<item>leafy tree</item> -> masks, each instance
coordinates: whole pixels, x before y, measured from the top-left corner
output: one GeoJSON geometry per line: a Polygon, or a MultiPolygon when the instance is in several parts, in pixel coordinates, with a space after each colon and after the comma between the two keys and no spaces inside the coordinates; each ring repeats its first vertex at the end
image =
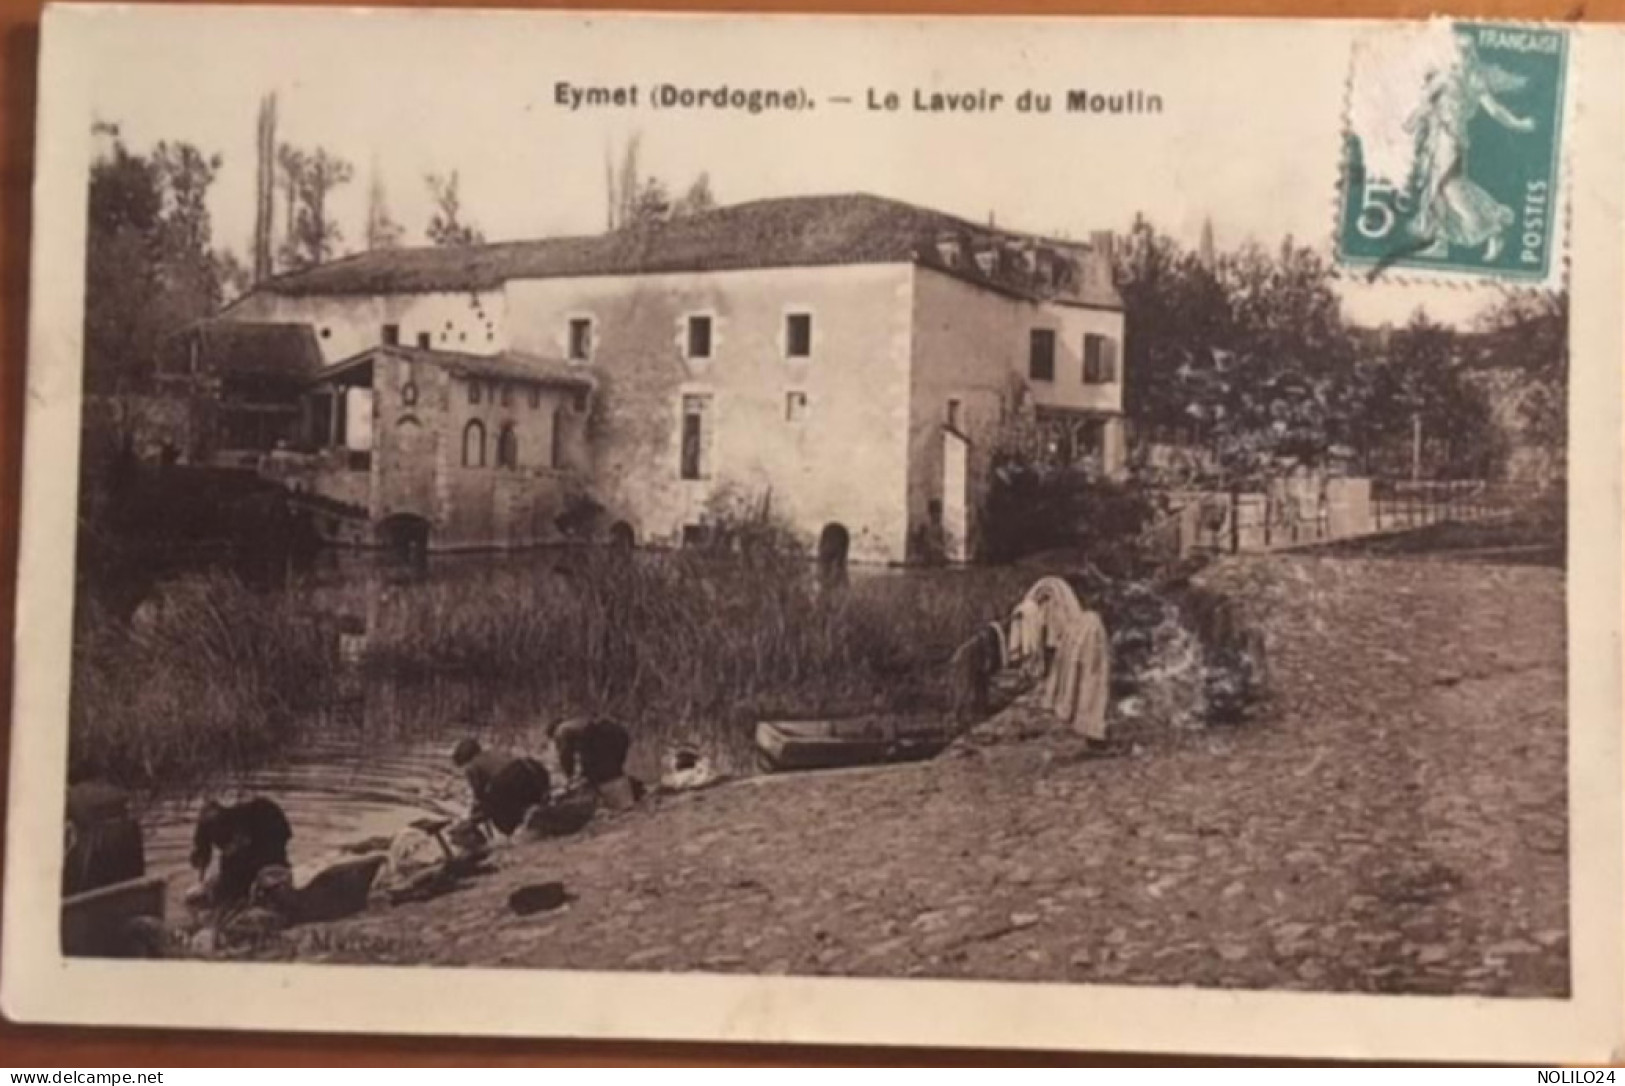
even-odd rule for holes
{"type": "Polygon", "coordinates": [[[701,213],[712,210],[718,205],[712,191],[708,172],[702,172],[697,176],[683,196],[673,205],[672,214],[674,218],[701,213]]]}
{"type": "Polygon", "coordinates": [[[1368,447],[1376,451],[1378,469],[1389,474],[1406,474],[1418,465],[1431,478],[1457,476],[1481,477],[1494,471],[1501,447],[1487,395],[1471,379],[1464,361],[1460,336],[1417,310],[1405,327],[1390,334],[1387,348],[1365,366],[1369,375],[1361,404],[1362,424],[1368,447]],[[1420,436],[1421,465],[1413,464],[1416,437],[1420,436]]]}
{"type": "Polygon", "coordinates": [[[1255,245],[1222,257],[1190,253],[1140,218],[1117,251],[1115,273],[1125,305],[1125,408],[1138,425],[1175,428],[1197,438],[1217,459],[1229,482],[1246,483],[1271,473],[1280,462],[1316,462],[1353,428],[1346,394],[1354,347],[1342,318],[1330,268],[1317,254],[1286,239],[1273,255],[1255,245]]]}
{"type": "Polygon", "coordinates": [[[1125,410],[1137,423],[1185,430],[1199,427],[1201,411],[1193,411],[1190,384],[1195,375],[1214,366],[1216,352],[1225,349],[1231,340],[1229,303],[1214,273],[1139,216],[1122,244],[1116,247],[1116,281],[1125,306],[1125,410]]]}
{"type": "Polygon", "coordinates": [[[1513,376],[1517,415],[1523,426],[1525,439],[1546,449],[1560,467],[1565,461],[1567,441],[1568,341],[1568,294],[1531,291],[1510,292],[1500,304],[1484,315],[1480,323],[1480,349],[1474,364],[1503,371],[1513,376]]]}
{"type": "Polygon", "coordinates": [[[275,158],[275,185],[281,188],[284,199],[283,249],[279,254],[279,262],[284,267],[288,266],[289,246],[296,230],[297,216],[301,186],[306,167],[306,155],[302,150],[284,142],[277,147],[275,158]]]}
{"type": "Polygon", "coordinates": [[[1221,367],[1210,398],[1220,410],[1213,421],[1221,461],[1232,471],[1248,478],[1270,473],[1275,462],[1318,463],[1349,433],[1345,394],[1354,352],[1327,263],[1317,254],[1287,238],[1273,257],[1255,246],[1219,263],[1219,279],[1230,304],[1233,354],[1221,367]]]}
{"type": "Polygon", "coordinates": [[[159,143],[148,156],[133,153],[109,130],[114,142],[92,163],[88,207],[85,328],[87,389],[108,394],[140,388],[154,373],[167,336],[218,308],[221,298],[220,266],[211,246],[212,226],[205,198],[222,162],[185,143],[159,143]]]}
{"type": "Polygon", "coordinates": [[[429,241],[436,246],[466,246],[482,244],[485,240],[482,232],[475,225],[463,221],[460,197],[460,180],[458,172],[454,170],[448,175],[428,174],[425,179],[436,207],[426,231],[429,241]]]}
{"type": "Polygon", "coordinates": [[[607,224],[609,231],[646,228],[674,219],[711,210],[717,206],[708,172],[700,172],[681,197],[674,199],[669,185],[659,177],[643,175],[641,168],[641,135],[634,133],[623,146],[618,165],[612,150],[606,150],[605,169],[607,224]]]}
{"type": "Polygon", "coordinates": [[[228,303],[248,293],[254,285],[252,270],[229,249],[221,248],[215,252],[213,258],[217,279],[220,285],[222,304],[228,303]]]}
{"type": "Polygon", "coordinates": [[[353,167],[349,162],[323,148],[307,152],[285,146],[286,158],[278,157],[288,181],[292,222],[283,247],[283,262],[286,267],[300,269],[320,264],[337,256],[343,232],[329,211],[328,201],[333,190],[353,180],[353,167]]]}
{"type": "Polygon", "coordinates": [[[644,180],[630,206],[629,216],[625,225],[632,228],[645,227],[662,223],[672,217],[674,208],[666,184],[659,179],[651,177],[644,180]]]}

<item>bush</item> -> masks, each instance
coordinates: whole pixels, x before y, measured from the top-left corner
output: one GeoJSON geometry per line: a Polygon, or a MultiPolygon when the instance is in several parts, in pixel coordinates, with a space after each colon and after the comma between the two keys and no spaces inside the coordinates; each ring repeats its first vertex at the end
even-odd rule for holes
{"type": "Polygon", "coordinates": [[[1148,492],[1130,483],[1118,482],[1070,469],[1048,469],[1017,461],[996,464],[986,509],[983,543],[985,556],[992,562],[1008,562],[1033,554],[1065,548],[1079,550],[1098,567],[1113,572],[1125,572],[1137,566],[1139,537],[1159,511],[1148,492]]]}

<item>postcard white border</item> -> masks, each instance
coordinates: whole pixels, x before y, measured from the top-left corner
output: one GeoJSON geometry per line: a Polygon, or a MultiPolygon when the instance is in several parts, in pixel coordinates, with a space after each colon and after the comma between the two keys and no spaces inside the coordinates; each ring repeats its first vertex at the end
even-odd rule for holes
{"type": "MultiPolygon", "coordinates": [[[[84,47],[94,20],[134,10],[48,8],[41,57],[27,412],[17,611],[11,782],[0,1003],[13,1021],[200,1028],[995,1047],[1324,1058],[1455,1059],[1516,1062],[1625,1059],[1621,922],[1625,768],[1621,751],[1621,372],[1625,341],[1620,315],[1625,283],[1625,36],[1618,28],[1574,27],[1571,70],[1588,89],[1569,134],[1573,171],[1570,593],[1570,794],[1573,999],[1557,1000],[1341,995],[948,981],[775,978],[536,971],[343,966],[63,960],[56,952],[73,576],[85,225],[91,78],[84,47]]],[[[379,11],[379,18],[580,19],[580,14],[379,11]]],[[[184,18],[240,18],[266,9],[191,9],[184,18]]],[[[591,19],[752,18],[759,16],[593,15],[591,19]]],[[[870,31],[904,34],[911,20],[892,18],[870,31]]],[[[1205,19],[1186,32],[1211,32],[1227,24],[1205,19]]]]}

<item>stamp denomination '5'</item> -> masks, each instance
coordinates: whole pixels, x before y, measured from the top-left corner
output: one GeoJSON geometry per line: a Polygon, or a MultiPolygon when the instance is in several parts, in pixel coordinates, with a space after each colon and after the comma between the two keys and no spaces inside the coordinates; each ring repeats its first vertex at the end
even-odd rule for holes
{"type": "Polygon", "coordinates": [[[1373,276],[1393,266],[1494,279],[1544,282],[1553,270],[1558,233],[1557,197],[1567,40],[1562,31],[1484,24],[1438,23],[1422,28],[1380,32],[1355,47],[1339,228],[1339,248],[1343,263],[1369,267],[1373,276]]]}

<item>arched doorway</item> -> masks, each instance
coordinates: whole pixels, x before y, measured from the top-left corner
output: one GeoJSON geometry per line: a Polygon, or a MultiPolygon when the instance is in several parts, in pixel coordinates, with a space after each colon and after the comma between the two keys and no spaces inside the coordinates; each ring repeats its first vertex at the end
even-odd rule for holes
{"type": "Polygon", "coordinates": [[[635,546],[635,533],[630,524],[624,521],[617,521],[609,527],[608,535],[609,543],[612,549],[618,552],[624,552],[631,551],[635,546]]]}
{"type": "Polygon", "coordinates": [[[428,521],[422,517],[409,514],[396,514],[385,519],[378,525],[378,536],[380,541],[393,557],[417,567],[426,565],[431,528],[428,521]]]}
{"type": "Polygon", "coordinates": [[[846,582],[850,543],[850,534],[845,526],[837,522],[829,522],[821,530],[817,547],[817,563],[820,584],[827,588],[843,586],[846,582]]]}

